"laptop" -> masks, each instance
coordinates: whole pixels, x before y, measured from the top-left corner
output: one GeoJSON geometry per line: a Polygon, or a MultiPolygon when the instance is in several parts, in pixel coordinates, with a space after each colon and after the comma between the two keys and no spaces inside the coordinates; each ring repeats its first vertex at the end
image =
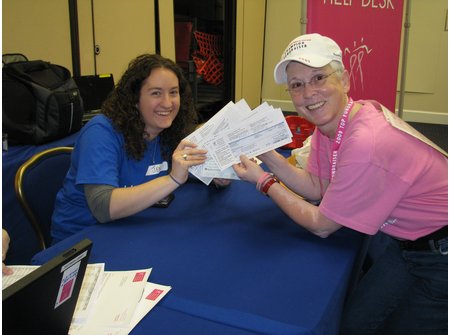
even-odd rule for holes
{"type": "Polygon", "coordinates": [[[49,261],[16,282],[2,290],[2,330],[4,334],[68,334],[71,322],[88,262],[92,246],[92,241],[85,239],[49,261]]]}
{"type": "Polygon", "coordinates": [[[99,75],[94,75],[74,76],[73,78],[77,85],[83,100],[84,111],[83,124],[90,120],[93,116],[97,115],[100,111],[102,104],[109,94],[114,88],[114,79],[112,74],[103,74],[99,75]]]}

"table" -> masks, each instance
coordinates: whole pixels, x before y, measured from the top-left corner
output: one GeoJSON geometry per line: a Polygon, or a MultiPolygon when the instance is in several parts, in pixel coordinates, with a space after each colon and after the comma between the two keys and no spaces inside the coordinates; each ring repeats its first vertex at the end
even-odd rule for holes
{"type": "Polygon", "coordinates": [[[7,264],[28,264],[34,254],[40,250],[37,238],[18,201],[15,194],[14,183],[15,175],[18,169],[23,163],[34,155],[47,149],[60,146],[73,146],[79,133],[77,132],[61,139],[41,145],[19,145],[9,146],[8,151],[2,151],[2,227],[8,230],[11,240],[10,247],[6,260],[7,264]]]}
{"type": "Polygon", "coordinates": [[[42,264],[85,237],[94,241],[89,263],[104,262],[106,270],[128,270],[153,267],[149,281],[172,286],[172,290],[132,331],[131,335],[159,334],[337,334],[342,307],[364,237],[360,234],[343,228],[325,240],[313,235],[294,223],[267,197],[256,191],[254,185],[241,181],[234,181],[228,188],[220,189],[192,181],[175,190],[175,199],[168,208],[150,208],[132,217],[114,222],[90,227],[37,254],[32,260],[32,264],[42,264]]]}

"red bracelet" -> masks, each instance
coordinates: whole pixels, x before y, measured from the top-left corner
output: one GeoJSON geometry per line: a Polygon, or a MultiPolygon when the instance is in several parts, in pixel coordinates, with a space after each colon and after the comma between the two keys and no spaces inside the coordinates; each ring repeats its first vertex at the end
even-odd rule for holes
{"type": "Polygon", "coordinates": [[[273,177],[265,183],[262,187],[262,188],[261,192],[267,196],[269,195],[267,194],[270,188],[274,183],[278,183],[278,180],[274,177],[273,177]]]}

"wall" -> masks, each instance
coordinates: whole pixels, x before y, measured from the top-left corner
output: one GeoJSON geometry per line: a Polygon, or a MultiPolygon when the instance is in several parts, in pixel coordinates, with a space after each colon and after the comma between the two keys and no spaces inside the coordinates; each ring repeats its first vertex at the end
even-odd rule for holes
{"type": "Polygon", "coordinates": [[[165,57],[175,60],[175,41],[174,37],[175,35],[174,10],[174,6],[173,1],[162,0],[158,0],[159,4],[159,13],[160,41],[160,53],[165,57]]]}
{"type": "Polygon", "coordinates": [[[135,0],[131,1],[115,0],[94,0],[93,12],[91,6],[91,0],[78,0],[79,37],[81,70],[81,75],[112,73],[116,83],[122,75],[130,60],[143,53],[155,53],[155,35],[154,0],[135,0]],[[94,44],[100,46],[100,53],[94,57],[94,44]],[[95,32],[95,43],[93,36],[95,32]]]}
{"type": "Polygon", "coordinates": [[[261,102],[261,91],[263,58],[264,36],[264,24],[266,7],[265,6],[266,0],[237,0],[236,37],[236,58],[235,81],[235,102],[244,97],[251,108],[257,107],[261,102]]]}
{"type": "Polygon", "coordinates": [[[69,16],[68,1],[54,0],[39,1],[27,0],[2,0],[2,53],[21,53],[27,56],[31,60],[40,59],[64,66],[72,71],[69,16]]]}
{"type": "MultiPolygon", "coordinates": [[[[448,68],[447,64],[448,52],[447,32],[444,28],[447,16],[447,2],[443,0],[411,0],[411,24],[407,56],[407,66],[403,118],[408,121],[442,124],[448,124],[448,68]]],[[[263,74],[262,99],[287,111],[295,111],[284,86],[274,84],[273,70],[287,44],[294,38],[300,34],[301,28],[300,20],[302,15],[302,1],[298,0],[267,0],[267,8],[263,74]]],[[[397,95],[397,109],[399,100],[397,95]]],[[[400,61],[399,74],[401,68],[400,61]]]]}
{"type": "MultiPolygon", "coordinates": [[[[107,73],[113,73],[116,82],[120,77],[131,59],[144,52],[155,52],[154,0],[135,0],[131,1],[115,0],[94,0],[95,43],[99,44],[102,50],[94,61],[94,47],[91,0],[78,0],[80,59],[81,75],[95,74],[95,66],[98,74],[107,73]]],[[[68,0],[3,0],[2,27],[3,53],[23,53],[30,59],[41,59],[67,67],[73,75],[69,15],[68,0]]],[[[164,51],[170,55],[174,54],[169,46],[164,46],[164,51]]],[[[163,6],[164,11],[168,6],[163,6]]]]}
{"type": "Polygon", "coordinates": [[[281,55],[285,48],[291,40],[300,34],[301,30],[301,15],[302,1],[296,0],[286,0],[282,1],[272,0],[267,0],[265,35],[262,91],[261,93],[263,101],[267,101],[272,105],[280,108],[285,111],[294,111],[289,95],[286,91],[285,85],[277,85],[274,80],[273,70],[275,66],[280,59],[281,55]]]}
{"type": "Polygon", "coordinates": [[[447,14],[447,0],[430,0],[426,1],[412,0],[411,5],[410,27],[407,57],[407,66],[404,103],[404,113],[403,118],[408,121],[441,124],[448,124],[448,33],[445,29],[447,14]]]}

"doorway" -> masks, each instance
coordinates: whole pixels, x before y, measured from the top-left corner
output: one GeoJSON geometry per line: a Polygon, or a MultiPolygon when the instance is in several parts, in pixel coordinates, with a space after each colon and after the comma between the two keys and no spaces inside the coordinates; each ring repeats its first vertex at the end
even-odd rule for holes
{"type": "Polygon", "coordinates": [[[194,100],[201,122],[205,122],[230,101],[234,99],[235,75],[235,52],[236,0],[174,0],[175,41],[176,61],[184,70],[185,74],[189,81],[193,92],[194,100]]]}

